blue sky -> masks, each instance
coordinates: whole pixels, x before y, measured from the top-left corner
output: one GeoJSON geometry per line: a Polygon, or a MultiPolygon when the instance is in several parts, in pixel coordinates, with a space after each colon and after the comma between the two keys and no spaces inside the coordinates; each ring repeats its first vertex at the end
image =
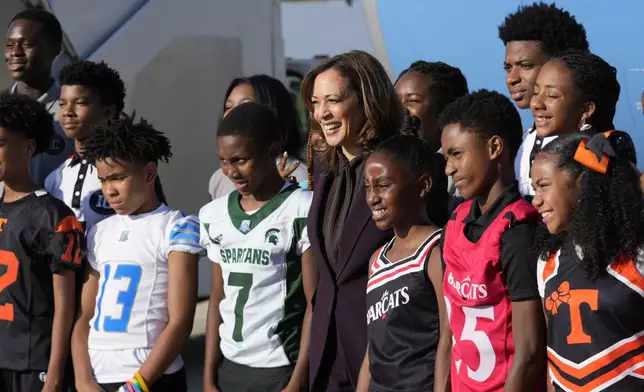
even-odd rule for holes
{"type": "Polygon", "coordinates": [[[372,48],[364,17],[363,6],[360,0],[354,0],[353,6],[348,6],[344,0],[288,2],[282,3],[282,28],[285,47],[285,55],[294,58],[310,58],[318,54],[334,55],[354,49],[359,49],[371,52],[372,48]]]}

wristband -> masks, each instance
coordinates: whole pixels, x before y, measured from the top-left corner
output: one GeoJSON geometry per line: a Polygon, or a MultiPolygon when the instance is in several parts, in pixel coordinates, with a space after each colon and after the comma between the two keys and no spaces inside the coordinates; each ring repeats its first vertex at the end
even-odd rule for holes
{"type": "Polygon", "coordinates": [[[118,392],[140,392],[140,390],[135,386],[128,381],[120,387],[117,391],[118,392]]]}
{"type": "Polygon", "coordinates": [[[142,376],[139,371],[137,371],[134,376],[136,380],[140,386],[142,392],[150,392],[146,382],[144,378],[142,376]]]}
{"type": "Polygon", "coordinates": [[[128,380],[119,390],[119,392],[150,392],[145,381],[138,371],[136,372],[134,377],[128,380]]]}

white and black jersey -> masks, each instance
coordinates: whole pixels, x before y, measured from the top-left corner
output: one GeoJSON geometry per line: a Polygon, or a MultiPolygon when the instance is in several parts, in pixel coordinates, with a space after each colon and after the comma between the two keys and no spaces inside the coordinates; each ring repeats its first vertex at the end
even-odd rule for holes
{"type": "Polygon", "coordinates": [[[393,239],[380,249],[370,269],[367,290],[367,315],[370,371],[371,375],[371,391],[378,392],[411,392],[431,390],[433,387],[435,354],[438,341],[439,321],[438,305],[435,291],[427,273],[427,265],[432,249],[440,244],[441,230],[437,230],[425,240],[413,254],[399,261],[392,262],[387,259],[386,254],[393,244],[393,239]]]}
{"type": "Polygon", "coordinates": [[[61,200],[72,209],[81,223],[88,229],[115,213],[109,205],[102,192],[100,182],[98,179],[96,167],[86,159],[75,154],[64,162],[48,176],[45,182],[45,189],[55,197],[61,200]]]}

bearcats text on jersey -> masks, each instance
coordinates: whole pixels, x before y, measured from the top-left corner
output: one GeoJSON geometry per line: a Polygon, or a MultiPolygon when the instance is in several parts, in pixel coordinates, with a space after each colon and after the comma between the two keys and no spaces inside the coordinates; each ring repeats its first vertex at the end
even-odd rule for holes
{"type": "Polygon", "coordinates": [[[380,318],[385,319],[387,312],[398,307],[398,306],[407,304],[409,302],[408,287],[406,286],[391,293],[387,291],[384,292],[380,301],[370,306],[367,312],[367,324],[369,324],[373,321],[380,318]]]}
{"type": "Polygon", "coordinates": [[[482,283],[472,283],[472,278],[469,276],[465,278],[461,281],[456,280],[450,271],[447,281],[463,298],[470,299],[485,299],[488,295],[487,288],[486,284],[482,283]]]}

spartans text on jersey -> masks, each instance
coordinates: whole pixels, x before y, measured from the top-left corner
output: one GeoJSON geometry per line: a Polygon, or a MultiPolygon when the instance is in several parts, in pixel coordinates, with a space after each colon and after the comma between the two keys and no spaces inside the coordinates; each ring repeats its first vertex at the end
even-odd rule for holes
{"type": "Polygon", "coordinates": [[[270,262],[270,251],[264,249],[242,248],[228,248],[219,250],[223,263],[240,263],[253,264],[267,266],[270,262]]]}

